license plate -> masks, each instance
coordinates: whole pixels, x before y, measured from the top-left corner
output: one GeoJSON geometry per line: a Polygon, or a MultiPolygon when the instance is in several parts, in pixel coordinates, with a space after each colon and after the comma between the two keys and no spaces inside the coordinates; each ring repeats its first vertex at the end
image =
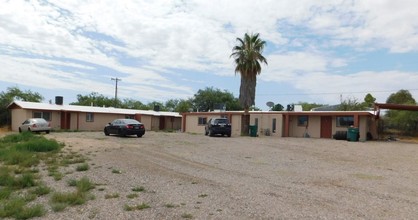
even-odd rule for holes
{"type": "Polygon", "coordinates": [[[134,126],[134,129],[139,129],[139,126],[134,126]]]}

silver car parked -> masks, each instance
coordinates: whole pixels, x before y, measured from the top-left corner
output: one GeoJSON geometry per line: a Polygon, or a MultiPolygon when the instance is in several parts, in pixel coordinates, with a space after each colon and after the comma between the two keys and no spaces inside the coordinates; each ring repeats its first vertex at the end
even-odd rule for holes
{"type": "Polygon", "coordinates": [[[36,132],[46,132],[48,135],[51,129],[49,122],[42,118],[31,118],[26,120],[25,120],[19,128],[19,132],[27,131],[36,132]]]}

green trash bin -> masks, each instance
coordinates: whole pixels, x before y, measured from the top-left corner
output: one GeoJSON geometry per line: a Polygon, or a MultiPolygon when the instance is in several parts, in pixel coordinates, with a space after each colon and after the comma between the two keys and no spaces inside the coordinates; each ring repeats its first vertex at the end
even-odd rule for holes
{"type": "Polygon", "coordinates": [[[347,131],[347,139],[348,141],[352,141],[354,142],[359,140],[359,129],[355,127],[349,127],[347,131]]]}
{"type": "Polygon", "coordinates": [[[255,125],[250,125],[249,128],[249,132],[251,137],[257,137],[257,126],[255,125]]]}

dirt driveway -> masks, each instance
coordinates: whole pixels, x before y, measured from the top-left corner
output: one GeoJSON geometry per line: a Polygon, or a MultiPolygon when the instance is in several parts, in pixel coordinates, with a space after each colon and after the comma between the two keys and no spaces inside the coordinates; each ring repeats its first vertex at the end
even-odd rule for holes
{"type": "Polygon", "coordinates": [[[258,219],[418,219],[418,145],[399,142],[353,142],[307,138],[249,137],[211,137],[181,133],[147,132],[143,138],[125,138],[113,136],[107,137],[100,132],[82,132],[80,133],[52,133],[48,136],[66,143],[68,148],[87,156],[91,167],[88,171],[69,174],[60,182],[65,183],[65,179],[87,176],[98,185],[93,192],[96,198],[85,205],[73,207],[58,213],[50,212],[43,218],[54,219],[258,219]],[[125,205],[148,204],[150,208],[134,211],[123,210],[125,205]],[[134,187],[142,187],[146,189],[135,198],[128,198],[134,187]],[[114,198],[105,198],[108,194],[119,195],[114,198]]]}

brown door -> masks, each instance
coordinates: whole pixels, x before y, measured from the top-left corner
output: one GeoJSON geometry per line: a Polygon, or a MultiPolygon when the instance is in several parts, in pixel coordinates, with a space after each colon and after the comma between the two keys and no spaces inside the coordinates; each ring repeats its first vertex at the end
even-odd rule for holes
{"type": "Polygon", "coordinates": [[[62,111],[61,114],[61,129],[70,129],[71,117],[71,113],[62,111]]]}
{"type": "Polygon", "coordinates": [[[160,117],[159,126],[159,130],[164,130],[165,128],[165,117],[163,116],[160,117]]]}
{"type": "Polygon", "coordinates": [[[323,138],[331,138],[332,136],[332,117],[330,116],[322,116],[321,119],[321,124],[320,137],[323,138]]]}

